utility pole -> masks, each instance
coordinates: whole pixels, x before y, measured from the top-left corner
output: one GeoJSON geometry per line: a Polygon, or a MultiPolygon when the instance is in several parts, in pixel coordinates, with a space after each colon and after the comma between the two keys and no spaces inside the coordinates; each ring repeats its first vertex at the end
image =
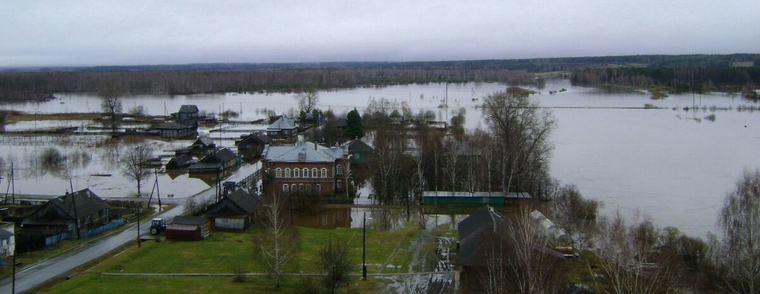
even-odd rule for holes
{"type": "Polygon", "coordinates": [[[141,247],[140,228],[140,219],[141,207],[138,203],[137,214],[137,239],[138,247],[141,247]]]}
{"type": "Polygon", "coordinates": [[[362,260],[363,258],[362,267],[362,280],[366,280],[366,274],[367,270],[366,263],[366,212],[364,212],[363,215],[363,255],[362,260]]]}
{"type": "Polygon", "coordinates": [[[74,209],[75,222],[75,226],[77,234],[77,239],[81,241],[81,235],[80,231],[79,224],[78,212],[75,200],[75,195],[73,189],[73,184],[70,177],[71,196],[72,200],[72,205],[74,209]]]}

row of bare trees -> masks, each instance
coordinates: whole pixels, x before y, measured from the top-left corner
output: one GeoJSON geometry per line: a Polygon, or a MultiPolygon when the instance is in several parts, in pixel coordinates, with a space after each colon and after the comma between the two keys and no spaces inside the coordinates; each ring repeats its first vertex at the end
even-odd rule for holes
{"type": "MultiPolygon", "coordinates": [[[[411,115],[411,110],[405,103],[395,104],[384,99],[372,100],[365,110],[364,117],[366,124],[374,129],[374,151],[371,169],[375,171],[372,180],[376,196],[384,203],[396,203],[409,195],[420,196],[422,191],[501,192],[527,192],[537,197],[548,197],[551,193],[550,186],[554,183],[549,176],[549,160],[552,148],[549,137],[555,125],[551,112],[539,108],[537,103],[529,98],[531,92],[520,88],[511,87],[506,91],[485,96],[482,110],[488,124],[488,129],[454,132],[450,135],[444,130],[433,127],[429,123],[436,115],[427,110],[411,115]]],[[[461,126],[464,121],[464,112],[456,109],[452,120],[461,126]]]]}

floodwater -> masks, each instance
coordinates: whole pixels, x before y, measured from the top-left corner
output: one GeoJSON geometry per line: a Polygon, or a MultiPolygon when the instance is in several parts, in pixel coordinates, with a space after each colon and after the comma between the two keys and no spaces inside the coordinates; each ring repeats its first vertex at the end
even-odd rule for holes
{"type": "MultiPolygon", "coordinates": [[[[594,89],[571,86],[567,80],[550,80],[535,98],[552,112],[558,123],[551,138],[555,146],[551,165],[552,175],[563,182],[576,184],[584,196],[605,201],[603,212],[609,214],[619,210],[627,216],[638,212],[650,215],[660,227],[674,226],[691,235],[700,236],[715,230],[716,217],[724,198],[744,169],[760,167],[760,157],[755,155],[760,142],[760,111],[738,111],[739,106],[759,107],[756,103],[718,93],[694,96],[690,94],[673,95],[662,100],[652,100],[643,93],[608,93],[594,89]],[[682,109],[693,105],[706,107],[695,111],[682,109]],[[646,103],[663,109],[642,109],[646,103]],[[552,95],[547,92],[568,89],[552,95]]],[[[370,99],[383,97],[399,103],[406,100],[416,112],[422,109],[434,111],[441,120],[449,120],[451,113],[440,107],[448,90],[449,109],[463,107],[467,109],[467,128],[485,127],[481,111],[473,106],[481,104],[483,95],[505,89],[504,85],[492,83],[455,85],[433,84],[351,89],[320,93],[319,109],[332,109],[338,113],[355,108],[361,111],[370,99]]],[[[182,95],[174,96],[146,95],[123,97],[124,110],[143,104],[148,114],[162,115],[177,111],[182,104],[196,104],[201,110],[216,113],[226,110],[241,112],[237,120],[248,121],[265,118],[268,109],[282,114],[295,106],[294,94],[246,94],[230,93],[211,95],[182,95]]],[[[116,167],[99,158],[100,148],[85,148],[95,156],[86,167],[74,168],[69,172],[78,188],[90,186],[99,194],[125,196],[134,190],[134,184],[121,176],[116,167]],[[112,173],[112,177],[92,177],[98,173],[112,173]]],[[[99,112],[100,99],[91,94],[56,94],[58,98],[47,102],[3,104],[2,109],[41,113],[68,112],[99,112]]],[[[16,181],[17,193],[34,194],[62,193],[68,186],[68,180],[48,174],[30,176],[16,181]]],[[[4,178],[11,160],[20,161],[42,151],[42,147],[0,142],[0,155],[5,163],[4,178]]],[[[206,184],[199,180],[188,179],[186,174],[173,179],[160,177],[162,194],[174,190],[187,194],[205,188],[206,184]]],[[[239,132],[215,133],[209,136],[225,138],[223,145],[232,147],[232,137],[240,136],[239,132]]],[[[158,142],[169,149],[188,145],[191,141],[158,142]]],[[[360,216],[352,212],[353,221],[360,216]]],[[[235,126],[238,131],[249,127],[235,126]]],[[[81,147],[61,147],[68,150],[81,147]]]]}

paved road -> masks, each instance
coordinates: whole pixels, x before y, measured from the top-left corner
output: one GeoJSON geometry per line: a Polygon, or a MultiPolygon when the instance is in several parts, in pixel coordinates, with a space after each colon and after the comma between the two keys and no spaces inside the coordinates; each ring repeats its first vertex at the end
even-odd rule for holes
{"type": "MultiPolygon", "coordinates": [[[[122,232],[91,243],[77,249],[38,263],[17,272],[16,277],[16,294],[35,287],[51,279],[68,275],[75,269],[127,243],[136,239],[137,229],[134,224],[122,232]]],[[[178,215],[182,214],[185,210],[184,204],[180,204],[159,215],[163,218],[169,220],[178,215]]],[[[0,281],[0,293],[12,293],[12,278],[10,277],[0,281]]],[[[198,197],[203,200],[215,197],[215,187],[210,188],[191,197],[198,197]]],[[[150,225],[150,219],[141,221],[141,233],[146,232],[150,225]]],[[[248,174],[240,175],[237,173],[230,178],[237,178],[248,174]]],[[[249,170],[240,168],[242,169],[238,171],[246,172],[249,170]]]]}

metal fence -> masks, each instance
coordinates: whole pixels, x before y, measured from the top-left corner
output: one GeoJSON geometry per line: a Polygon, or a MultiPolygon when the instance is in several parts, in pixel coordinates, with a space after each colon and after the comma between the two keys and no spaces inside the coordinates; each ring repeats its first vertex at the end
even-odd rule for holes
{"type": "MultiPolygon", "coordinates": [[[[81,237],[86,238],[117,227],[122,225],[126,222],[122,217],[105,225],[92,229],[85,231],[80,232],[81,237]]],[[[69,239],[73,239],[77,237],[77,235],[75,231],[71,232],[65,232],[60,234],[45,238],[45,246],[47,246],[58,243],[58,242],[69,239]]]]}

